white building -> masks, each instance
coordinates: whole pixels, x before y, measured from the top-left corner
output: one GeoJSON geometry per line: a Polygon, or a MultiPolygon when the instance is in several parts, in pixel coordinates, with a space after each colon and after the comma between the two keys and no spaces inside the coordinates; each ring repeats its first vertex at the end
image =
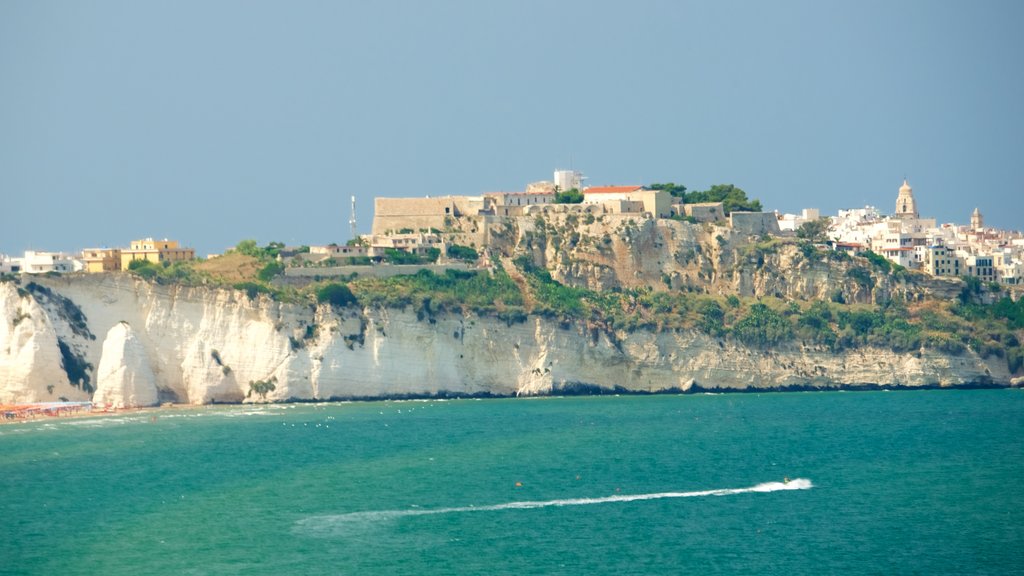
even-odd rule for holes
{"type": "Polygon", "coordinates": [[[856,209],[840,210],[837,216],[832,218],[829,234],[830,238],[839,243],[869,247],[872,233],[870,225],[881,222],[881,215],[878,209],[872,206],[856,209]]]}
{"type": "Polygon", "coordinates": [[[1024,283],[1024,237],[1019,231],[1002,231],[984,227],[984,221],[980,209],[974,208],[969,226],[953,224],[938,225],[933,218],[921,218],[909,183],[905,180],[898,193],[894,216],[884,217],[873,207],[841,211],[833,220],[830,235],[836,242],[837,248],[851,251],[861,244],[897,264],[939,276],[972,276],[987,282],[993,282],[1014,286],[1024,283]]]}
{"type": "Polygon", "coordinates": [[[789,231],[796,231],[805,223],[820,219],[820,211],[815,208],[804,208],[800,215],[794,214],[783,214],[778,216],[779,229],[784,232],[789,231]]]}
{"type": "Polygon", "coordinates": [[[9,274],[21,273],[21,266],[20,259],[13,259],[6,255],[0,254],[0,273],[9,274]]]}
{"type": "Polygon", "coordinates": [[[41,274],[51,272],[67,273],[80,271],[84,269],[84,263],[79,259],[71,255],[60,252],[48,252],[26,251],[24,257],[20,259],[13,259],[16,261],[20,261],[21,271],[28,274],[41,274]]]}
{"type": "Polygon", "coordinates": [[[582,190],[582,183],[585,178],[581,172],[573,170],[556,170],[554,173],[554,183],[558,190],[563,192],[573,189],[582,190]]]}

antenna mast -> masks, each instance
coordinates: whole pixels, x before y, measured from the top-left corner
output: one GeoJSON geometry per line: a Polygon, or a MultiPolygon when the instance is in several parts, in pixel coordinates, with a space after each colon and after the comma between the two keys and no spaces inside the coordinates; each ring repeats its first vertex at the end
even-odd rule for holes
{"type": "Polygon", "coordinates": [[[351,239],[357,239],[357,233],[356,210],[356,198],[353,194],[351,197],[351,216],[349,221],[350,227],[351,239]]]}

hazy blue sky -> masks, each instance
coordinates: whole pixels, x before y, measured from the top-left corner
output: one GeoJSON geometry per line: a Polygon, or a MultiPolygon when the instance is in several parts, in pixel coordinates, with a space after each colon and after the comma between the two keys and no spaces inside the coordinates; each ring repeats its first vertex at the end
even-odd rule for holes
{"type": "Polygon", "coordinates": [[[369,232],[373,197],[465,194],[520,189],[571,163],[595,184],[640,184],[673,181],[698,190],[715,183],[735,183],[770,209],[792,212],[815,206],[826,212],[872,204],[890,213],[904,174],[910,179],[922,214],[965,224],[977,205],[990,225],[1024,229],[1024,1],[775,1],[771,2],[419,1],[88,1],[0,0],[0,253],[126,245],[131,239],[149,236],[178,238],[204,255],[247,238],[309,244],[348,240],[349,196],[358,196],[359,232],[369,232]]]}

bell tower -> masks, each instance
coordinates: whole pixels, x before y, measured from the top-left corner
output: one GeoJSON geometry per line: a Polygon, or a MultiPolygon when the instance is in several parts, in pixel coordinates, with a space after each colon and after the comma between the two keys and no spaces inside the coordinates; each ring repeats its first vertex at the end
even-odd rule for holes
{"type": "Polygon", "coordinates": [[[976,207],[973,212],[971,218],[971,228],[976,231],[984,228],[983,217],[979,209],[976,207]]]}
{"type": "Polygon", "coordinates": [[[905,177],[903,184],[899,189],[896,205],[895,216],[901,218],[918,218],[919,216],[916,206],[911,187],[905,177]]]}

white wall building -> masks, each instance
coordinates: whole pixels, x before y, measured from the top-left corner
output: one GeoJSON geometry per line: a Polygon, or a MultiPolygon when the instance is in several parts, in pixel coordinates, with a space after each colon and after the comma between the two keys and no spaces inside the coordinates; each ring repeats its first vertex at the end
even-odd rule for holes
{"type": "Polygon", "coordinates": [[[12,258],[6,255],[0,254],[0,273],[9,274],[21,273],[21,259],[17,258],[12,258]]]}
{"type": "Polygon", "coordinates": [[[30,274],[40,274],[51,272],[67,273],[80,271],[84,269],[84,263],[79,259],[71,255],[60,252],[48,252],[26,251],[23,258],[14,260],[20,260],[21,271],[30,274]]]}
{"type": "Polygon", "coordinates": [[[558,190],[563,192],[573,189],[582,190],[582,183],[585,178],[581,172],[573,170],[556,170],[554,173],[554,183],[558,190]]]}
{"type": "Polygon", "coordinates": [[[778,216],[779,229],[784,232],[789,231],[795,231],[805,223],[820,219],[820,213],[819,209],[813,208],[806,208],[801,211],[801,214],[783,214],[778,216]]]}

